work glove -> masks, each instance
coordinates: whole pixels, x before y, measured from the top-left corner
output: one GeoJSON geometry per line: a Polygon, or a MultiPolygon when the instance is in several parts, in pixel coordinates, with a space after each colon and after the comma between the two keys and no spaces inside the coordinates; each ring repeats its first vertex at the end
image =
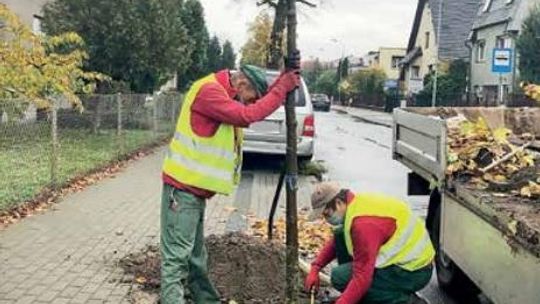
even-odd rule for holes
{"type": "Polygon", "coordinates": [[[286,93],[290,92],[294,90],[300,86],[300,76],[295,69],[290,71],[284,72],[276,81],[275,85],[281,87],[286,93]]]}
{"type": "Polygon", "coordinates": [[[320,285],[319,273],[319,269],[315,267],[311,267],[311,271],[310,272],[306,278],[304,284],[305,291],[309,293],[313,289],[316,293],[319,289],[320,285]]]}

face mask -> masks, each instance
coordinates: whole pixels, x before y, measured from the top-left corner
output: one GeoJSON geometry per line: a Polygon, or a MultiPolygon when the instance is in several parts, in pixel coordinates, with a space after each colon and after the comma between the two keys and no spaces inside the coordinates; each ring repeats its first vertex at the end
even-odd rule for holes
{"type": "Polygon", "coordinates": [[[334,212],[331,216],[327,218],[327,222],[331,225],[334,226],[338,226],[343,224],[344,220],[343,216],[338,215],[337,212],[334,212]]]}

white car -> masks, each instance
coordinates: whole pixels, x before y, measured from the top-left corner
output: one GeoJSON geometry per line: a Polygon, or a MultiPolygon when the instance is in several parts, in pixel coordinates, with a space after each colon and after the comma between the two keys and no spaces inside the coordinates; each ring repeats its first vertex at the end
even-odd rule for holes
{"type": "MultiPolygon", "coordinates": [[[[281,155],[286,155],[286,132],[285,109],[282,105],[278,110],[261,122],[253,123],[244,133],[244,140],[243,151],[246,153],[255,153],[281,155]]],[[[303,161],[311,160],[313,156],[314,152],[315,121],[313,108],[309,92],[305,83],[302,78],[300,88],[295,91],[297,126],[298,143],[297,148],[299,159],[303,161]]],[[[275,71],[267,71],[269,85],[278,77],[279,72],[275,71]]]]}

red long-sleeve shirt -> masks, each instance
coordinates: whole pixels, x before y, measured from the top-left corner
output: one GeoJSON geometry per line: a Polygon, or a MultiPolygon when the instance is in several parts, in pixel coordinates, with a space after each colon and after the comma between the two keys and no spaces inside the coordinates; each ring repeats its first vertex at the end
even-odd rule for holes
{"type": "MultiPolygon", "coordinates": [[[[351,280],[339,299],[335,304],[352,304],[359,303],[364,296],[371,285],[375,268],[376,259],[380,248],[389,240],[396,230],[396,224],[394,218],[362,216],[354,219],[351,228],[351,234],[353,245],[353,260],[352,264],[353,272],[351,280]]],[[[321,269],[331,262],[336,257],[335,244],[334,239],[328,241],[312,264],[312,266],[321,269]]],[[[349,204],[354,198],[353,194],[349,193],[347,200],[349,204]]]]}
{"type": "MultiPolygon", "coordinates": [[[[191,126],[193,130],[198,136],[209,137],[213,135],[222,123],[228,124],[238,127],[248,127],[251,123],[263,120],[281,106],[286,97],[287,91],[284,87],[276,84],[272,85],[266,95],[252,104],[246,105],[233,99],[237,94],[237,92],[230,82],[230,75],[228,70],[224,70],[216,73],[217,83],[210,83],[203,85],[196,97],[192,105],[191,126]]],[[[193,194],[202,198],[211,198],[215,193],[208,190],[186,185],[163,173],[162,176],[163,182],[176,188],[193,194]]]]}

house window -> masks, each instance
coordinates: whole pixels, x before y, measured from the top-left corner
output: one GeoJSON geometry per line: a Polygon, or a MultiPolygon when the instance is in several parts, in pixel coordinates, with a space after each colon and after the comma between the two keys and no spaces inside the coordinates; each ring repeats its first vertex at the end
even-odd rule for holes
{"type": "Polygon", "coordinates": [[[484,12],[484,13],[489,11],[490,8],[492,3],[492,0],[483,0],[485,1],[484,4],[484,8],[483,6],[482,12],[484,12]]]}
{"type": "Polygon", "coordinates": [[[404,57],[402,56],[392,56],[392,60],[391,65],[392,69],[397,69],[399,68],[399,64],[404,57]]]}
{"type": "Polygon", "coordinates": [[[425,35],[425,49],[429,49],[430,43],[430,32],[426,32],[425,35]]]}
{"type": "Polygon", "coordinates": [[[420,67],[418,66],[412,66],[411,69],[411,78],[416,79],[420,79],[420,67]]]}
{"type": "Polygon", "coordinates": [[[476,48],[476,60],[477,62],[481,62],[485,61],[486,53],[486,45],[485,41],[479,41],[476,48]]]}
{"type": "Polygon", "coordinates": [[[510,48],[511,46],[511,42],[509,38],[508,37],[498,36],[496,42],[496,48],[510,48]]]}
{"type": "Polygon", "coordinates": [[[32,29],[33,33],[38,34],[42,34],[42,26],[41,28],[42,17],[37,15],[35,15],[33,16],[32,29]]]}

